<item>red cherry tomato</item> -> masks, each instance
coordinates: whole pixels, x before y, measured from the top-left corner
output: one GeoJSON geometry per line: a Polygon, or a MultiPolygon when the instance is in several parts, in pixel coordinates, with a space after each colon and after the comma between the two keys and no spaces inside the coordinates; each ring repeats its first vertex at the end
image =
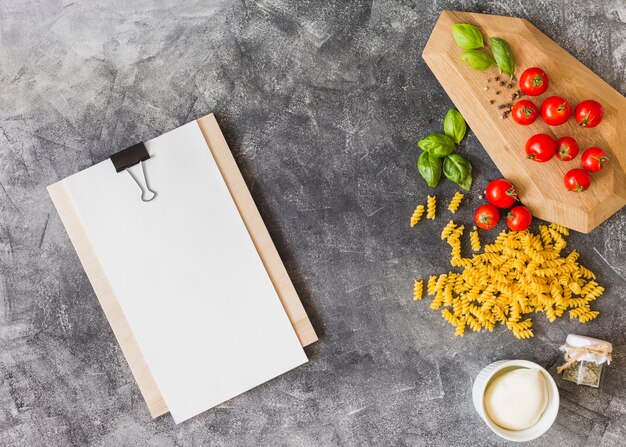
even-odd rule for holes
{"type": "Polygon", "coordinates": [[[575,139],[568,136],[558,138],[557,143],[557,151],[556,155],[560,160],[565,161],[569,161],[573,159],[578,155],[579,151],[579,146],[575,139]]]}
{"type": "Polygon", "coordinates": [[[591,175],[585,169],[577,168],[569,171],[565,174],[564,181],[565,187],[570,191],[577,192],[581,192],[587,190],[591,183],[591,175]]]}
{"type": "Polygon", "coordinates": [[[477,226],[483,229],[490,229],[496,226],[500,219],[499,211],[494,205],[488,204],[482,204],[476,211],[474,215],[474,220],[477,226]]]}
{"type": "Polygon", "coordinates": [[[493,205],[499,208],[509,208],[517,201],[517,194],[514,185],[506,179],[496,179],[489,183],[485,191],[486,199],[493,205]]]}
{"type": "Polygon", "coordinates": [[[524,125],[529,125],[533,123],[537,118],[539,114],[539,110],[535,104],[528,100],[521,100],[516,102],[512,108],[512,116],[513,120],[519,124],[524,125]]]}
{"type": "Polygon", "coordinates": [[[551,159],[556,154],[557,146],[556,141],[548,135],[544,134],[537,134],[531,137],[530,137],[526,144],[525,150],[527,155],[527,158],[538,162],[545,162],[551,159]]]}
{"type": "Polygon", "coordinates": [[[521,90],[527,95],[532,96],[536,96],[540,95],[546,91],[549,85],[549,79],[546,73],[540,68],[536,67],[532,67],[527,69],[521,74],[519,84],[521,90]]]}
{"type": "Polygon", "coordinates": [[[520,205],[512,208],[508,213],[506,219],[506,223],[510,230],[515,231],[523,231],[527,229],[530,225],[532,221],[532,215],[530,211],[525,207],[520,205]]]}
{"type": "Polygon", "coordinates": [[[574,114],[574,118],[580,127],[588,128],[592,128],[598,125],[602,121],[604,114],[604,109],[602,105],[596,101],[592,100],[586,100],[577,105],[574,114]]]}
{"type": "Polygon", "coordinates": [[[556,126],[561,125],[569,119],[572,113],[571,105],[563,98],[556,96],[551,96],[544,101],[541,106],[541,110],[540,114],[543,121],[550,126],[556,126]]]}
{"type": "Polygon", "coordinates": [[[584,151],[581,157],[582,165],[587,171],[592,172],[597,172],[603,169],[604,166],[608,159],[605,152],[601,148],[595,147],[590,147],[584,151]]]}

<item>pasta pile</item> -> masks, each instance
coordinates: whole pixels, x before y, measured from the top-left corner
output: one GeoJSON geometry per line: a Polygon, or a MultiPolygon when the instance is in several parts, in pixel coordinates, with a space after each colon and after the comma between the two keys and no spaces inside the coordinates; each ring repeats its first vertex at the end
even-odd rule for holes
{"type": "Polygon", "coordinates": [[[413,227],[420,221],[425,209],[424,205],[419,204],[415,209],[410,219],[410,226],[413,227]]]}
{"type": "MultiPolygon", "coordinates": [[[[600,312],[590,309],[591,304],[605,291],[595,280],[595,274],[577,262],[579,254],[575,249],[565,256],[560,255],[567,244],[564,237],[568,235],[568,230],[560,225],[540,226],[538,235],[528,231],[520,232],[502,231],[493,244],[485,245],[483,253],[475,254],[470,258],[462,258],[460,239],[464,230],[463,225],[459,226],[450,221],[442,232],[442,239],[446,239],[451,248],[451,265],[464,268],[462,273],[451,272],[429,277],[426,288],[428,295],[435,295],[430,307],[437,310],[441,309],[442,317],[455,327],[455,335],[463,336],[467,327],[476,332],[483,330],[492,331],[497,323],[506,325],[516,338],[522,339],[533,337],[532,321],[527,314],[543,312],[550,322],[569,311],[570,319],[577,318],[582,324],[595,319],[600,312]]],[[[477,233],[472,232],[471,241],[473,249],[480,245],[477,233]]],[[[417,282],[413,298],[417,297],[417,282]]],[[[420,298],[422,285],[420,280],[420,298]]]]}
{"type": "Polygon", "coordinates": [[[427,218],[433,220],[435,219],[436,209],[436,198],[437,197],[428,195],[427,200],[427,218]]]}
{"type": "Polygon", "coordinates": [[[456,192],[450,203],[448,207],[448,210],[452,212],[453,214],[456,212],[460,205],[463,198],[464,198],[464,194],[460,193],[461,192],[456,192]]]}

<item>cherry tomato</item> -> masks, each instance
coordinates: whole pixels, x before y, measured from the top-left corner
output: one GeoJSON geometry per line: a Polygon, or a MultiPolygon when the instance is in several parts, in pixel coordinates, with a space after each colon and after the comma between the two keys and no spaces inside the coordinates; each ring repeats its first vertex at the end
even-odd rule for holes
{"type": "Polygon", "coordinates": [[[524,125],[529,125],[533,123],[537,118],[539,114],[539,110],[535,104],[528,100],[521,100],[516,102],[512,108],[512,116],[513,120],[519,124],[524,125]]]}
{"type": "Polygon", "coordinates": [[[487,187],[485,193],[486,199],[493,205],[499,208],[509,208],[517,201],[517,194],[514,185],[506,179],[497,179],[490,182],[487,187]]]}
{"type": "Polygon", "coordinates": [[[592,172],[597,172],[603,169],[604,166],[608,159],[605,152],[601,148],[595,147],[590,147],[584,151],[581,157],[582,165],[587,171],[592,172]]]}
{"type": "Polygon", "coordinates": [[[500,219],[499,211],[494,205],[490,204],[482,204],[476,211],[474,215],[474,220],[477,226],[483,229],[490,229],[496,226],[500,219]]]}
{"type": "Polygon", "coordinates": [[[524,206],[520,205],[512,208],[508,213],[506,219],[506,223],[510,230],[515,231],[523,231],[527,229],[530,225],[532,221],[532,215],[530,211],[524,206]]]}
{"type": "Polygon", "coordinates": [[[545,134],[537,134],[531,137],[530,137],[526,144],[525,150],[527,155],[527,158],[538,162],[545,162],[551,159],[556,154],[557,144],[553,138],[545,134]]]}
{"type": "Polygon", "coordinates": [[[540,114],[543,121],[550,126],[556,126],[561,125],[569,119],[572,113],[571,105],[564,99],[557,96],[551,96],[542,103],[540,114]]]}
{"type": "Polygon", "coordinates": [[[579,151],[579,146],[575,139],[568,136],[558,138],[557,143],[557,151],[556,155],[560,160],[565,161],[569,161],[573,159],[578,155],[579,151]]]}
{"type": "Polygon", "coordinates": [[[574,117],[579,126],[585,128],[592,128],[598,125],[602,121],[604,114],[604,109],[602,105],[596,101],[592,100],[586,100],[577,105],[574,113],[574,117]]]}
{"type": "Polygon", "coordinates": [[[580,192],[584,191],[588,188],[591,183],[591,175],[585,169],[577,168],[569,171],[565,174],[564,181],[565,187],[570,191],[576,192],[580,192]]]}
{"type": "Polygon", "coordinates": [[[546,73],[540,68],[536,67],[532,67],[527,69],[521,74],[519,84],[521,90],[527,95],[532,96],[536,96],[540,95],[546,91],[549,85],[549,79],[546,73]]]}

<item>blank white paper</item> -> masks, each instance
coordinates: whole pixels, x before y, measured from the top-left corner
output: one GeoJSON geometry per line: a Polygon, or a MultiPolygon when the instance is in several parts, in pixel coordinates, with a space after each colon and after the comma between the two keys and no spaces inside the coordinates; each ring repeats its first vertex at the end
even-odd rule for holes
{"type": "MultiPolygon", "coordinates": [[[[150,187],[158,193],[156,200],[146,203],[141,201],[139,187],[126,172],[116,173],[111,161],[107,160],[65,179],[65,184],[78,214],[174,420],[178,423],[227,400],[306,362],[307,358],[241,218],[197,123],[192,122],[145,143],[151,158],[144,163],[150,187]]],[[[138,175],[141,168],[137,165],[131,169],[138,175]]]]}

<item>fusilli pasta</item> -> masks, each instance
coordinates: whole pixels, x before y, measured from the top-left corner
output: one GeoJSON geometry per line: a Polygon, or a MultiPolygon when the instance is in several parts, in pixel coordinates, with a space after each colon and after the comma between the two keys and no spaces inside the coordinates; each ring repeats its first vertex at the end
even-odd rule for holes
{"type": "Polygon", "coordinates": [[[446,239],[450,236],[457,226],[452,220],[450,220],[443,229],[441,235],[441,240],[445,240],[446,239]]]}
{"type": "Polygon", "coordinates": [[[424,205],[420,204],[421,205],[417,205],[410,219],[410,226],[413,227],[420,221],[425,209],[424,205]]]}
{"type": "Polygon", "coordinates": [[[427,218],[433,220],[435,219],[436,211],[436,198],[437,197],[428,195],[427,200],[427,218]]]}
{"type": "Polygon", "coordinates": [[[414,301],[421,300],[423,297],[423,281],[421,280],[415,280],[414,283],[414,292],[413,297],[414,301]]]}
{"type": "MultiPolygon", "coordinates": [[[[430,308],[440,310],[444,319],[455,327],[455,335],[463,336],[467,327],[476,332],[483,330],[492,331],[497,323],[504,324],[516,338],[523,339],[534,337],[532,320],[527,316],[532,313],[544,313],[549,321],[554,321],[568,311],[570,318],[586,323],[598,317],[599,312],[590,308],[590,304],[603,294],[604,288],[595,281],[595,274],[578,263],[579,252],[573,250],[566,256],[560,254],[566,243],[567,229],[555,224],[540,227],[539,234],[534,234],[527,230],[522,232],[503,231],[492,244],[485,245],[482,253],[473,254],[471,258],[463,258],[461,252],[461,239],[464,228],[450,221],[443,230],[441,236],[451,246],[451,265],[463,268],[461,273],[452,272],[429,276],[427,290],[429,295],[435,295],[430,308]]],[[[473,251],[480,251],[480,241],[475,230],[469,234],[473,251]]]]}
{"type": "Polygon", "coordinates": [[[474,230],[475,231],[470,232],[470,239],[471,247],[474,252],[478,252],[481,248],[481,244],[479,236],[478,231],[474,230]]]}
{"type": "Polygon", "coordinates": [[[456,192],[450,203],[447,209],[453,213],[455,213],[459,207],[463,198],[464,198],[464,194],[460,193],[461,192],[456,192]]]}

